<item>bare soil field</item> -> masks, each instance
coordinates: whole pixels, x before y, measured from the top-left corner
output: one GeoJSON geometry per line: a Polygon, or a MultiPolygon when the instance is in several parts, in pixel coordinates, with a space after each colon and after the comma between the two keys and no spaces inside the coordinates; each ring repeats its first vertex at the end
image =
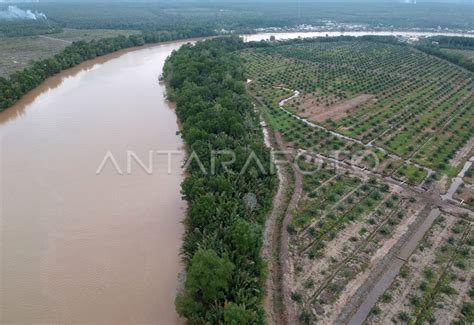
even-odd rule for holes
{"type": "Polygon", "coordinates": [[[48,58],[58,53],[72,42],[81,40],[88,41],[104,38],[113,37],[120,35],[129,35],[138,33],[138,31],[126,30],[87,30],[65,29],[61,33],[38,36],[16,37],[6,38],[8,37],[0,37],[0,77],[6,77],[12,73],[27,67],[36,61],[48,58]]]}
{"type": "Polygon", "coordinates": [[[312,121],[319,122],[324,122],[329,119],[336,121],[346,116],[348,112],[355,109],[364,104],[366,104],[375,96],[367,94],[362,94],[353,98],[345,100],[342,100],[336,97],[325,100],[319,100],[319,98],[315,101],[314,96],[304,95],[301,100],[293,99],[290,105],[292,104],[296,105],[299,116],[305,117],[312,121]],[[328,106],[324,103],[333,103],[328,106]]]}
{"type": "Polygon", "coordinates": [[[474,186],[470,185],[461,184],[453,196],[454,199],[467,205],[474,208],[474,186]]]}
{"type": "Polygon", "coordinates": [[[55,41],[50,39],[46,39],[36,36],[32,37],[0,38],[0,77],[6,77],[10,74],[16,71],[27,67],[35,61],[45,59],[57,53],[67,46],[67,43],[55,41]]]}

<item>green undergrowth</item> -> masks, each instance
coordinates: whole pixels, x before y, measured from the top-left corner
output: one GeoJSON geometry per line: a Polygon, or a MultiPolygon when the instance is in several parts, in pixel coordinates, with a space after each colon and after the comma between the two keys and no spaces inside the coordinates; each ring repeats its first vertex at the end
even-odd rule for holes
{"type": "Polygon", "coordinates": [[[197,164],[197,158],[188,165],[188,175],[182,185],[182,193],[188,204],[185,222],[185,232],[182,254],[186,267],[187,275],[183,290],[176,297],[176,307],[179,314],[187,318],[189,324],[244,324],[264,322],[263,301],[265,273],[265,265],[261,255],[263,227],[266,215],[270,209],[277,182],[276,176],[270,173],[269,167],[271,163],[269,150],[265,147],[258,117],[254,110],[251,99],[245,92],[242,62],[233,52],[244,46],[240,38],[219,38],[184,46],[169,57],[165,65],[163,77],[168,83],[170,99],[177,102],[176,112],[182,124],[182,135],[186,145],[189,158],[196,154],[202,165],[197,164]],[[218,156],[213,173],[211,164],[212,150],[229,150],[235,153],[235,162],[225,168],[220,162],[230,161],[229,157],[218,156]],[[262,163],[263,169],[256,163],[256,158],[262,163]]]}

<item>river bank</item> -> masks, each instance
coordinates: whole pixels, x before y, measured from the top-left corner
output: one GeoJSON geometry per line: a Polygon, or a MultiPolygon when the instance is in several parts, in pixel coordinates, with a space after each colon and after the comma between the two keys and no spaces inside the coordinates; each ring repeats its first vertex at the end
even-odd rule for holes
{"type": "Polygon", "coordinates": [[[82,322],[155,322],[159,319],[170,324],[181,323],[174,310],[177,275],[182,269],[179,253],[183,231],[182,222],[186,206],[180,195],[182,175],[182,157],[174,156],[169,165],[166,156],[153,156],[153,174],[148,174],[136,161],[132,161],[131,172],[127,173],[127,152],[132,152],[147,166],[149,150],[178,151],[184,147],[178,132],[177,118],[166,99],[166,89],[158,81],[165,60],[171,52],[187,42],[182,41],[121,51],[86,62],[52,77],[30,92],[13,106],[0,114],[1,136],[2,221],[1,225],[2,249],[1,322],[51,322],[55,323],[82,322]],[[109,160],[101,173],[97,174],[98,167],[108,152],[112,154],[123,173],[119,174],[109,160]]]}
{"type": "Polygon", "coordinates": [[[180,322],[174,310],[174,298],[176,290],[176,275],[181,269],[179,253],[183,231],[181,223],[186,205],[181,199],[182,161],[178,158],[172,160],[172,175],[166,173],[166,159],[156,161],[154,166],[159,172],[151,176],[141,170],[128,175],[118,175],[109,163],[103,175],[96,175],[96,169],[108,151],[113,152],[122,168],[127,151],[133,151],[146,163],[149,150],[180,150],[183,145],[179,136],[176,116],[167,101],[164,87],[158,83],[164,61],[172,51],[193,39],[127,49],[91,60],[53,76],[28,93],[13,106],[0,114],[2,162],[1,169],[3,206],[1,228],[2,244],[2,286],[0,294],[3,298],[1,321],[17,321],[24,317],[30,322],[118,322],[156,322],[157,318],[171,324],[180,322]]]}

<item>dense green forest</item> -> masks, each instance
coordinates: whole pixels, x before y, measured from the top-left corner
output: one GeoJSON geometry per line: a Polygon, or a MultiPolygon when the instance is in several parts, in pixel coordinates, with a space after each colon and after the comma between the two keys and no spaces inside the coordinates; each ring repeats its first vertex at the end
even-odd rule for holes
{"type": "MultiPolygon", "coordinates": [[[[264,1],[253,1],[232,2],[222,1],[198,1],[123,2],[55,2],[21,3],[16,5],[22,9],[30,9],[45,14],[48,19],[23,21],[20,29],[17,21],[0,20],[0,35],[13,36],[55,32],[58,28],[69,28],[92,29],[101,28],[112,29],[167,30],[178,26],[185,29],[200,26],[207,28],[234,30],[242,32],[264,27],[292,27],[300,24],[323,25],[329,21],[340,23],[363,25],[382,28],[444,28],[470,30],[474,28],[472,17],[472,3],[436,3],[426,2],[413,5],[398,2],[380,1],[373,2],[355,1],[322,2],[304,1],[296,3],[292,1],[282,1],[269,3],[264,1]]],[[[8,5],[2,4],[0,10],[4,9],[8,5]]]]}
{"type": "Polygon", "coordinates": [[[276,176],[269,174],[270,154],[264,143],[258,117],[254,112],[252,102],[245,90],[242,61],[233,51],[243,47],[242,40],[234,37],[217,39],[200,42],[194,46],[188,45],[173,53],[166,62],[163,75],[169,87],[169,97],[177,103],[177,114],[182,123],[182,135],[190,155],[195,151],[207,171],[211,170],[211,160],[212,150],[230,150],[236,154],[235,163],[225,169],[220,163],[231,160],[227,155],[218,156],[215,173],[204,173],[194,159],[188,170],[190,174],[182,184],[182,192],[189,205],[185,222],[186,231],[182,251],[187,273],[184,290],[176,297],[176,307],[179,314],[187,318],[191,324],[217,323],[236,324],[264,323],[262,302],[264,287],[264,263],[260,254],[262,242],[262,229],[276,183],[276,176]],[[260,160],[265,170],[260,169],[255,158],[260,160]]]}
{"type": "Polygon", "coordinates": [[[7,79],[0,77],[0,112],[10,106],[28,91],[34,88],[47,78],[63,70],[74,66],[90,59],[126,48],[152,43],[202,36],[206,36],[213,35],[214,31],[201,28],[192,29],[171,31],[145,31],[141,35],[121,36],[103,39],[97,41],[87,42],[81,41],[73,43],[58,54],[50,58],[36,62],[30,67],[14,73],[7,79]]]}
{"type": "Polygon", "coordinates": [[[460,37],[446,36],[440,35],[438,36],[433,36],[425,39],[423,42],[429,44],[436,43],[440,47],[458,49],[474,49],[474,37],[460,37]]]}
{"type": "Polygon", "coordinates": [[[42,20],[18,20],[4,21],[0,20],[0,36],[13,37],[29,35],[37,35],[58,33],[62,31],[62,28],[58,24],[54,22],[49,20],[42,20]]]}

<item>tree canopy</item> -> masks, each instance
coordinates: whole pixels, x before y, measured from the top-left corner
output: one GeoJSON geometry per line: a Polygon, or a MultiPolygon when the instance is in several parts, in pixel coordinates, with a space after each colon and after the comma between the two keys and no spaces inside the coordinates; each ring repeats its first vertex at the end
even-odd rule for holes
{"type": "Polygon", "coordinates": [[[176,112],[182,123],[182,135],[188,150],[188,156],[197,155],[206,171],[215,172],[204,172],[199,164],[193,161],[188,167],[189,175],[183,183],[182,192],[189,205],[185,222],[186,230],[182,251],[187,271],[187,277],[184,290],[177,296],[176,303],[178,313],[187,318],[190,323],[221,323],[236,324],[263,323],[264,315],[262,304],[264,285],[264,264],[260,254],[262,238],[262,228],[276,183],[275,176],[261,170],[254,160],[248,160],[253,154],[268,170],[270,166],[270,154],[264,144],[258,117],[254,112],[250,97],[246,94],[244,83],[245,78],[241,59],[234,52],[247,46],[241,39],[234,37],[225,37],[184,46],[169,57],[165,65],[163,76],[169,87],[168,96],[177,103],[176,112]],[[225,150],[235,153],[235,162],[225,168],[221,164],[230,159],[224,155],[218,156],[213,165],[211,159],[213,150],[225,150]]]}

